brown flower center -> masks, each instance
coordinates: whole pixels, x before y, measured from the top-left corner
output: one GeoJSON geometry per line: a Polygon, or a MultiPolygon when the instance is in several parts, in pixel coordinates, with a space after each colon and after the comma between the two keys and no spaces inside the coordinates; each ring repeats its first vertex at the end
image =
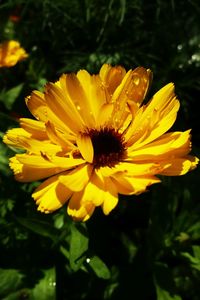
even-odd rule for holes
{"type": "Polygon", "coordinates": [[[93,163],[96,168],[102,167],[103,166],[107,166],[112,167],[124,158],[125,154],[125,146],[122,135],[119,132],[112,128],[103,128],[99,130],[94,129],[90,129],[88,133],[91,138],[93,146],[94,152],[94,156],[93,163]]]}

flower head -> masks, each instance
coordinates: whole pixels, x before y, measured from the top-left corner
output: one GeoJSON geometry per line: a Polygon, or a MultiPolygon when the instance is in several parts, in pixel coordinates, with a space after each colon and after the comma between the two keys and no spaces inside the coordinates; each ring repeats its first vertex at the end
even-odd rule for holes
{"type": "Polygon", "coordinates": [[[20,119],[21,128],[10,129],[4,137],[4,142],[27,151],[23,154],[18,154],[10,159],[10,167],[14,172],[16,179],[22,182],[28,182],[48,178],[33,192],[33,197],[40,211],[47,213],[54,211],[68,201],[67,212],[76,220],[87,220],[92,214],[96,206],[101,206],[103,211],[106,216],[118,204],[118,194],[130,195],[143,193],[150,185],[161,181],[156,175],[164,175],[169,176],[182,175],[193,169],[198,164],[198,158],[188,155],[191,149],[190,130],[183,132],[178,131],[165,133],[171,128],[176,119],[179,103],[174,93],[174,85],[169,83],[157,92],[147,104],[142,104],[148,89],[151,76],[151,71],[141,67],[126,72],[124,68],[120,66],[113,67],[104,63],[98,75],[90,75],[86,70],[81,70],[76,74],[63,74],[56,83],[48,83],[45,87],[44,93],[35,90],[26,100],[27,105],[36,120],[25,118],[20,119]]]}
{"type": "Polygon", "coordinates": [[[22,60],[28,57],[28,55],[25,50],[21,47],[19,42],[12,40],[8,41],[7,41],[1,44],[0,45],[0,67],[11,67],[17,64],[17,62],[22,60]]]}

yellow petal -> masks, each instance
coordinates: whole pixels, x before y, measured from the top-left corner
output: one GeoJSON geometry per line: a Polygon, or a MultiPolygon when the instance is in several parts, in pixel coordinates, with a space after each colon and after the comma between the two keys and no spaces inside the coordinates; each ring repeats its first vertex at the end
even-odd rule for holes
{"type": "Polygon", "coordinates": [[[54,165],[53,168],[51,165],[50,167],[46,166],[46,168],[45,168],[41,166],[41,168],[37,168],[36,166],[28,165],[29,164],[24,165],[18,160],[18,156],[17,156],[10,158],[10,160],[9,167],[13,170],[16,180],[23,182],[29,182],[45,178],[50,176],[56,174],[57,169],[54,165]]]}
{"type": "Polygon", "coordinates": [[[39,121],[31,119],[25,118],[20,118],[20,126],[26,131],[30,133],[32,138],[35,138],[39,140],[43,140],[48,139],[48,137],[46,131],[44,122],[39,121]]]}
{"type": "Polygon", "coordinates": [[[105,178],[105,187],[104,198],[104,202],[102,204],[102,209],[105,215],[108,215],[116,206],[118,202],[118,195],[117,190],[115,185],[110,178],[105,178]]]}
{"type": "MultiPolygon", "coordinates": [[[[133,149],[134,148],[140,147],[147,144],[156,139],[169,130],[174,123],[175,122],[180,105],[179,101],[174,97],[168,105],[168,106],[159,111],[156,110],[152,112],[152,115],[147,118],[146,119],[144,123],[143,121],[143,130],[140,130],[139,135],[134,133],[133,127],[131,131],[129,128],[129,134],[128,131],[125,138],[127,139],[128,138],[128,134],[132,136],[128,139],[127,146],[128,144],[129,148],[131,144],[133,149]]],[[[137,114],[136,117],[137,119],[137,114]]],[[[142,116],[141,119],[143,118],[142,116]]]]}
{"type": "Polygon", "coordinates": [[[114,104],[114,106],[113,111],[111,117],[112,122],[112,126],[116,129],[120,128],[120,124],[123,123],[123,119],[122,117],[126,109],[126,105],[128,101],[127,91],[128,91],[131,82],[131,78],[132,70],[129,70],[124,77],[121,83],[116,89],[112,97],[112,100],[111,100],[114,104]]]}
{"type": "MultiPolygon", "coordinates": [[[[55,116],[56,117],[60,119],[58,120],[64,124],[61,126],[67,126],[71,131],[75,133],[83,130],[83,128],[84,124],[82,119],[75,106],[76,105],[70,105],[70,103],[68,100],[67,95],[64,94],[61,88],[59,88],[56,84],[50,83],[46,85],[45,94],[45,98],[48,106],[52,112],[55,116]]],[[[52,117],[50,120],[53,121],[52,117]]]]}
{"type": "Polygon", "coordinates": [[[125,176],[120,175],[122,174],[115,174],[112,179],[115,183],[117,189],[120,194],[130,195],[135,194],[139,194],[145,191],[146,191],[147,187],[153,184],[161,182],[159,181],[161,180],[152,175],[136,176],[131,177],[125,176]]]}
{"type": "Polygon", "coordinates": [[[80,191],[85,187],[89,180],[92,172],[92,166],[85,164],[87,165],[80,166],[71,171],[65,172],[64,171],[63,175],[60,175],[59,180],[62,183],[68,188],[73,191],[78,192],[76,191],[80,191]]]}
{"type": "Polygon", "coordinates": [[[160,120],[156,123],[155,124],[155,119],[153,114],[152,116],[152,120],[153,124],[151,124],[151,131],[147,137],[146,136],[143,143],[142,143],[139,141],[138,140],[138,144],[146,144],[154,140],[159,137],[170,129],[174,123],[177,117],[177,113],[179,109],[180,105],[179,101],[175,98],[174,97],[172,101],[168,106],[168,108],[163,111],[162,112],[162,116],[160,112],[158,119],[160,120]]]}
{"type": "Polygon", "coordinates": [[[138,67],[132,71],[131,76],[132,76],[130,84],[126,92],[127,92],[128,99],[137,103],[141,103],[144,99],[148,91],[152,78],[152,72],[148,69],[146,69],[142,67],[138,67]]]}
{"type": "Polygon", "coordinates": [[[107,102],[109,102],[111,97],[115,90],[121,82],[126,73],[126,71],[123,67],[119,66],[112,67],[111,65],[107,64],[103,64],[103,65],[101,68],[99,73],[100,77],[104,84],[108,92],[109,97],[107,100],[107,102]]]}
{"type": "Polygon", "coordinates": [[[69,169],[71,169],[79,165],[85,164],[85,160],[81,158],[66,157],[62,156],[53,156],[51,157],[46,157],[47,160],[52,163],[56,166],[62,168],[66,170],[69,169]]]}
{"type": "MultiPolygon", "coordinates": [[[[94,119],[95,122],[96,122],[101,106],[105,103],[106,99],[105,92],[106,94],[105,88],[101,81],[99,76],[97,75],[92,75],[92,76],[85,70],[81,70],[77,73],[77,77],[82,87],[87,98],[87,103],[88,101],[89,106],[87,110],[88,117],[89,119],[91,114],[92,115],[94,119]]],[[[93,126],[95,126],[94,122],[93,126]]]]}
{"type": "Polygon", "coordinates": [[[26,99],[26,103],[30,111],[34,117],[38,120],[45,122],[50,121],[48,120],[52,121],[56,128],[60,129],[67,133],[73,133],[67,125],[61,121],[54,111],[50,110],[44,94],[38,91],[33,91],[30,97],[29,95],[26,99]]]}
{"type": "Polygon", "coordinates": [[[24,137],[28,139],[31,137],[31,134],[22,128],[15,128],[7,131],[5,135],[3,137],[3,142],[7,144],[15,147],[16,148],[24,148],[24,146],[20,141],[20,137],[24,137]]]}
{"type": "Polygon", "coordinates": [[[53,144],[48,140],[41,140],[37,137],[33,138],[32,137],[31,133],[28,132],[22,128],[13,128],[15,129],[8,130],[3,140],[5,143],[15,147],[25,149],[33,153],[40,154],[42,150],[42,152],[47,152],[50,154],[54,154],[61,151],[63,149],[58,145],[53,144]]]}
{"type": "Polygon", "coordinates": [[[28,137],[24,136],[16,136],[18,143],[21,147],[27,150],[32,153],[39,154],[42,152],[43,153],[48,153],[49,155],[53,154],[53,155],[62,151],[62,147],[60,145],[56,145],[52,143],[48,140],[44,140],[42,141],[28,137]]]}
{"type": "Polygon", "coordinates": [[[95,208],[95,205],[89,202],[83,203],[82,202],[83,191],[79,192],[74,192],[68,204],[67,211],[68,213],[74,220],[79,221],[86,221],[89,219],[93,212],[95,208]]]}
{"type": "Polygon", "coordinates": [[[164,169],[162,172],[160,172],[161,175],[172,176],[176,176],[183,175],[192,170],[196,167],[199,161],[199,160],[197,157],[187,156],[184,158],[177,158],[170,160],[166,162],[160,163],[165,167],[166,164],[170,166],[164,169]]]}
{"type": "Polygon", "coordinates": [[[134,189],[133,183],[131,179],[132,178],[126,177],[128,176],[123,176],[123,174],[115,174],[112,178],[112,182],[114,183],[119,194],[126,195],[131,195],[137,193],[136,191],[135,193],[135,187],[134,189]]]}
{"type": "Polygon", "coordinates": [[[42,167],[51,166],[55,166],[61,168],[62,170],[65,169],[70,169],[74,167],[82,164],[86,162],[82,159],[75,158],[75,159],[71,157],[67,157],[61,156],[63,157],[58,156],[54,156],[50,157],[44,155],[46,154],[37,155],[25,154],[17,154],[16,156],[19,161],[23,164],[27,164],[38,167],[38,168],[42,167]]]}
{"type": "Polygon", "coordinates": [[[22,60],[28,57],[28,55],[25,50],[21,47],[19,42],[18,41],[10,40],[11,41],[6,41],[0,44],[0,67],[11,67],[15,65],[16,65],[17,62],[22,60]]]}
{"type": "Polygon", "coordinates": [[[87,113],[91,111],[90,104],[88,100],[82,85],[81,84],[81,83],[75,74],[63,74],[60,78],[59,82],[61,87],[63,91],[67,97],[69,104],[68,102],[68,107],[75,107],[78,112],[81,116],[84,121],[85,125],[88,127],[93,127],[94,125],[94,118],[91,113],[87,113]]]}
{"type": "Polygon", "coordinates": [[[113,103],[105,103],[107,104],[103,104],[101,108],[97,117],[96,126],[96,128],[100,128],[104,127],[109,124],[109,121],[111,121],[112,112],[114,107],[113,103]]]}
{"type": "MultiPolygon", "coordinates": [[[[161,164],[159,164],[155,162],[151,163],[143,162],[133,163],[135,162],[121,162],[123,163],[119,163],[115,168],[110,169],[110,175],[107,170],[107,176],[112,176],[117,173],[120,172],[125,174],[123,175],[131,176],[135,176],[149,174],[156,174],[162,169],[160,165],[161,164]]],[[[103,171],[102,169],[102,172],[104,175],[103,171]]]]}
{"type": "Polygon", "coordinates": [[[79,134],[77,137],[77,144],[78,148],[80,151],[82,156],[87,162],[91,163],[93,162],[94,152],[93,145],[90,136],[85,134],[79,134]]]}
{"type": "Polygon", "coordinates": [[[86,186],[82,191],[73,193],[73,195],[70,200],[68,205],[68,209],[67,210],[69,215],[73,217],[74,220],[85,221],[90,217],[94,210],[96,206],[98,206],[102,204],[105,198],[104,183],[102,176],[96,172],[95,171],[92,175],[90,180],[86,186]]]}
{"type": "Polygon", "coordinates": [[[23,182],[29,182],[46,178],[53,175],[63,171],[63,170],[67,170],[65,169],[57,167],[53,164],[42,157],[40,156],[31,155],[23,154],[17,154],[17,155],[11,158],[10,159],[9,167],[13,170],[16,180],[23,182]]]}
{"type": "Polygon", "coordinates": [[[46,133],[48,137],[51,141],[53,143],[57,144],[61,146],[63,150],[67,151],[67,152],[75,149],[76,148],[72,142],[70,141],[74,139],[74,137],[68,133],[57,130],[52,122],[49,121],[45,123],[46,133]]]}
{"type": "Polygon", "coordinates": [[[152,111],[156,110],[158,111],[168,106],[168,105],[174,97],[174,84],[172,83],[170,83],[166,85],[157,92],[149,102],[146,107],[145,112],[143,117],[147,117],[152,111]]]}
{"type": "Polygon", "coordinates": [[[103,203],[105,194],[104,189],[105,189],[103,176],[96,170],[92,175],[89,182],[88,183],[84,190],[84,192],[82,198],[82,203],[92,202],[96,207],[97,206],[101,205],[103,203]]]}
{"type": "Polygon", "coordinates": [[[165,159],[169,159],[173,157],[174,156],[183,156],[187,154],[188,154],[191,149],[190,134],[190,130],[188,130],[184,132],[176,132],[168,133],[163,135],[155,141],[150,143],[149,144],[144,146],[140,149],[132,150],[131,146],[127,151],[131,153],[128,153],[128,159],[132,157],[132,161],[152,160],[157,161],[165,159]]]}
{"type": "Polygon", "coordinates": [[[26,98],[26,103],[29,109],[32,114],[36,119],[44,122],[47,121],[48,117],[48,108],[44,98],[44,94],[38,91],[33,91],[31,94],[31,95],[26,98]]]}
{"type": "Polygon", "coordinates": [[[55,157],[51,159],[47,157],[39,155],[22,154],[18,154],[11,158],[10,159],[10,166],[14,173],[17,180],[23,182],[28,182],[43,179],[67,170],[77,166],[84,163],[83,159],[78,159],[59,157],[55,157]]]}
{"type": "Polygon", "coordinates": [[[112,115],[113,125],[116,129],[120,128],[123,123],[124,117],[123,118],[124,112],[127,107],[128,102],[132,101],[136,103],[140,103],[144,98],[146,94],[149,84],[149,78],[151,73],[150,70],[147,70],[141,67],[139,67],[134,70],[130,70],[127,72],[119,86],[116,89],[112,97],[112,101],[114,102],[114,107],[112,115]]]}
{"type": "Polygon", "coordinates": [[[54,211],[58,209],[64,205],[70,197],[72,193],[70,190],[69,190],[63,185],[58,181],[58,176],[53,176],[45,181],[36,189],[32,195],[33,198],[38,206],[38,210],[45,213],[49,213],[54,211]]]}

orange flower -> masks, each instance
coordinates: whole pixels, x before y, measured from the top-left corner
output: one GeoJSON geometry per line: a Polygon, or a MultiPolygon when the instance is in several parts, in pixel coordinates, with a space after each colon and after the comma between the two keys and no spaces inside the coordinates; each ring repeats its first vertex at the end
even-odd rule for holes
{"type": "Polygon", "coordinates": [[[190,130],[183,132],[167,132],[175,121],[180,104],[174,93],[174,85],[169,83],[157,92],[147,104],[142,104],[148,90],[151,72],[141,67],[126,72],[122,66],[112,67],[104,63],[98,75],[91,75],[83,69],[76,74],[63,74],[56,83],[46,84],[44,93],[35,90],[26,100],[27,105],[36,120],[21,118],[20,122],[21,128],[10,129],[4,137],[4,142],[12,146],[24,149],[27,153],[14,155],[10,160],[10,166],[14,172],[16,179],[22,182],[29,182],[47,178],[36,190],[33,195],[39,210],[46,213],[52,212],[59,208],[68,201],[68,213],[76,220],[86,220],[90,217],[97,206],[101,206],[103,211],[106,216],[118,204],[118,193],[126,195],[139,194],[146,191],[147,187],[161,180],[155,175],[162,175],[171,176],[182,175],[195,168],[198,162],[198,158],[188,155],[191,149],[190,130]]]}
{"type": "Polygon", "coordinates": [[[1,44],[0,45],[0,67],[11,67],[17,64],[17,62],[22,60],[28,57],[28,55],[25,50],[21,47],[19,42],[12,40],[8,41],[7,41],[1,44]]]}

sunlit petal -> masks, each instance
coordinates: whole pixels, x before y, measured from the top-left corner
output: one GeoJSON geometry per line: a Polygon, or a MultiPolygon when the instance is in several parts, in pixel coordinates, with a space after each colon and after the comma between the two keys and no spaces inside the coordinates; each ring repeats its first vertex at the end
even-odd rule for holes
{"type": "Polygon", "coordinates": [[[83,157],[87,162],[91,163],[93,162],[94,152],[93,146],[92,143],[90,136],[81,134],[79,134],[77,138],[77,145],[83,157]]]}
{"type": "Polygon", "coordinates": [[[72,193],[70,190],[69,190],[63,185],[58,181],[58,175],[50,178],[45,181],[36,189],[32,195],[33,198],[38,206],[38,210],[45,213],[50,213],[58,209],[64,205],[70,197],[72,193]]]}
{"type": "Polygon", "coordinates": [[[92,168],[91,166],[86,164],[87,165],[80,166],[69,172],[66,172],[60,175],[59,180],[62,183],[68,188],[73,191],[75,192],[80,191],[85,187],[89,180],[92,172],[92,168]]]}

